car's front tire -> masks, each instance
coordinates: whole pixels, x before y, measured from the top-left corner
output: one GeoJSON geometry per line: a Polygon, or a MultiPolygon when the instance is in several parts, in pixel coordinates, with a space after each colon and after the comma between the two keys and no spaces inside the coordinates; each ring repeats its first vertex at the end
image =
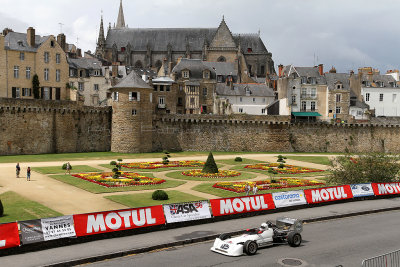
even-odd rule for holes
{"type": "Polygon", "coordinates": [[[293,247],[297,247],[300,246],[301,242],[302,242],[302,238],[300,234],[299,233],[291,232],[288,235],[287,240],[289,245],[293,247]]]}
{"type": "Polygon", "coordinates": [[[258,249],[258,246],[256,242],[251,240],[248,240],[244,243],[243,248],[244,252],[248,255],[255,255],[258,249]]]}

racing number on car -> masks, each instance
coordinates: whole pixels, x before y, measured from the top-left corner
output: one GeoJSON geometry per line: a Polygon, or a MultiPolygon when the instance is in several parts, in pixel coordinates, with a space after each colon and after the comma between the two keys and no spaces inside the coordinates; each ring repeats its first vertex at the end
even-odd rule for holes
{"type": "Polygon", "coordinates": [[[220,247],[220,248],[225,250],[229,249],[229,245],[227,244],[222,244],[220,247]]]}

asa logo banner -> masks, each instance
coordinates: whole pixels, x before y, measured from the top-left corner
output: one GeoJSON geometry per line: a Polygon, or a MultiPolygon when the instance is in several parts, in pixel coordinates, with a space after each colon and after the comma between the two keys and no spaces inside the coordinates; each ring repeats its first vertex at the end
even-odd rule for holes
{"type": "Polygon", "coordinates": [[[18,230],[18,225],[15,221],[14,223],[0,224],[0,249],[5,249],[13,247],[16,247],[20,245],[20,240],[18,230]]]}
{"type": "Polygon", "coordinates": [[[374,195],[373,189],[371,184],[369,183],[364,183],[362,184],[354,184],[350,185],[352,191],[353,197],[357,197],[372,196],[374,195]]]}
{"type": "Polygon", "coordinates": [[[400,183],[396,182],[397,183],[372,183],[372,187],[375,195],[377,196],[381,195],[385,195],[400,194],[400,183]]]}
{"type": "Polygon", "coordinates": [[[303,190],[299,190],[297,191],[290,191],[286,192],[272,193],[273,200],[275,205],[275,207],[279,208],[284,207],[307,204],[303,190]]]}
{"type": "Polygon", "coordinates": [[[208,201],[198,201],[196,202],[184,203],[163,205],[164,212],[166,219],[167,223],[171,223],[187,221],[211,218],[211,214],[208,201]]]}
{"type": "Polygon", "coordinates": [[[353,198],[352,192],[350,186],[351,185],[345,185],[341,186],[338,186],[322,188],[314,189],[308,189],[304,190],[307,202],[310,204],[326,202],[334,201],[353,198]]]}
{"type": "Polygon", "coordinates": [[[252,212],[265,210],[274,209],[275,207],[271,194],[263,194],[265,195],[260,195],[240,197],[228,198],[218,199],[214,199],[210,200],[213,216],[221,216],[242,213],[252,212]]]}
{"type": "Polygon", "coordinates": [[[162,205],[148,207],[131,209],[128,209],[85,214],[73,215],[75,227],[76,235],[81,236],[97,234],[130,229],[159,225],[165,223],[164,213],[162,205]]]}

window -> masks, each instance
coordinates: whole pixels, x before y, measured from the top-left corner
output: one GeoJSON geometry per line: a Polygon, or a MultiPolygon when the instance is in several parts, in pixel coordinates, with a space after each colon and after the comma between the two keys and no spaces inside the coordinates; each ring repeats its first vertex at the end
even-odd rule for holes
{"type": "Polygon", "coordinates": [[[205,79],[209,79],[210,77],[210,73],[207,69],[205,72],[204,70],[203,77],[205,79]]]}
{"type": "Polygon", "coordinates": [[[60,71],[58,68],[56,71],[56,82],[60,82],[60,71]]]}
{"type": "Polygon", "coordinates": [[[50,46],[53,47],[55,46],[55,44],[53,40],[50,42],[50,46]]]}
{"type": "Polygon", "coordinates": [[[189,78],[189,71],[187,70],[183,71],[182,72],[182,77],[185,78],[189,78]]]}
{"type": "Polygon", "coordinates": [[[361,116],[362,115],[362,111],[358,110],[357,112],[357,116],[361,116]]]}
{"type": "Polygon", "coordinates": [[[12,98],[20,98],[20,88],[18,87],[12,87],[12,98]]]}
{"type": "Polygon", "coordinates": [[[261,114],[265,114],[266,109],[265,108],[261,110],[261,114]]]}
{"type": "Polygon", "coordinates": [[[182,106],[183,105],[183,101],[182,97],[178,97],[178,101],[177,105],[180,106],[182,106]]]}
{"type": "Polygon", "coordinates": [[[301,91],[301,97],[306,97],[307,95],[307,89],[306,88],[302,88],[301,91]]]}
{"type": "Polygon", "coordinates": [[[46,100],[50,100],[51,95],[50,92],[50,88],[48,87],[44,87],[43,90],[42,98],[46,100]]]}
{"type": "Polygon", "coordinates": [[[22,88],[22,96],[31,96],[32,95],[32,91],[31,88],[22,88]]]}
{"type": "Polygon", "coordinates": [[[24,61],[25,57],[25,56],[24,52],[20,52],[20,60],[23,61],[24,61]]]}
{"type": "Polygon", "coordinates": [[[74,69],[69,69],[69,76],[71,77],[75,76],[75,72],[74,69]]]}
{"type": "Polygon", "coordinates": [[[94,70],[94,76],[100,76],[101,75],[101,71],[99,70],[94,70]]]}
{"type": "Polygon", "coordinates": [[[47,81],[49,80],[49,70],[50,69],[46,68],[44,70],[44,80],[47,81]]]}
{"type": "Polygon", "coordinates": [[[170,91],[170,86],[168,85],[165,86],[166,91],[170,91]]]}
{"type": "Polygon", "coordinates": [[[125,47],[121,47],[121,52],[125,52],[125,47]]]}
{"type": "Polygon", "coordinates": [[[74,82],[69,82],[69,84],[70,88],[74,88],[74,82]]]}
{"type": "Polygon", "coordinates": [[[316,107],[316,105],[315,101],[311,101],[310,105],[311,111],[315,111],[316,107]]]}
{"type": "Polygon", "coordinates": [[[217,78],[217,82],[219,83],[223,82],[223,76],[222,75],[218,75],[217,78]]]}
{"type": "Polygon", "coordinates": [[[14,78],[19,78],[19,66],[14,66],[14,78]]]}
{"type": "Polygon", "coordinates": [[[119,93],[118,92],[114,92],[112,95],[113,101],[117,102],[119,99],[119,93]]]}
{"type": "Polygon", "coordinates": [[[336,107],[336,114],[340,114],[341,112],[341,107],[336,107]]]}
{"type": "Polygon", "coordinates": [[[78,87],[79,91],[84,91],[84,83],[82,82],[78,82],[78,87]]]}
{"type": "Polygon", "coordinates": [[[366,93],[365,98],[366,100],[364,101],[369,102],[370,100],[370,93],[366,93]]]}
{"type": "Polygon", "coordinates": [[[153,100],[152,95],[152,93],[149,94],[149,99],[150,103],[154,102],[151,100],[153,100]]]}
{"type": "Polygon", "coordinates": [[[382,102],[383,100],[383,94],[380,94],[379,97],[379,101],[382,102]]]}
{"type": "Polygon", "coordinates": [[[365,81],[363,82],[366,87],[370,87],[370,82],[369,81],[365,81]]]}
{"type": "Polygon", "coordinates": [[[314,98],[316,97],[316,88],[311,88],[311,92],[310,90],[311,94],[311,97],[314,98]]]}
{"type": "Polygon", "coordinates": [[[49,52],[44,52],[44,62],[47,63],[49,62],[49,52]]]}
{"type": "Polygon", "coordinates": [[[183,91],[183,86],[181,85],[179,85],[179,91],[183,91]]]}
{"type": "Polygon", "coordinates": [[[301,104],[301,110],[306,110],[306,108],[307,106],[305,101],[302,101],[301,104]]]}
{"type": "Polygon", "coordinates": [[[129,101],[140,101],[140,93],[138,92],[129,92],[129,101]]]}
{"type": "Polygon", "coordinates": [[[336,103],[341,102],[341,94],[336,94],[336,103]]]}
{"type": "Polygon", "coordinates": [[[165,104],[165,98],[166,97],[162,96],[158,98],[158,104],[162,105],[165,104]]]}
{"type": "Polygon", "coordinates": [[[397,94],[393,94],[392,97],[392,102],[395,103],[397,98],[397,94]]]}
{"type": "Polygon", "coordinates": [[[336,89],[342,89],[343,85],[341,84],[337,84],[336,87],[336,89]]]}
{"type": "Polygon", "coordinates": [[[189,92],[191,93],[195,93],[196,91],[195,86],[189,86],[189,92]]]}
{"type": "Polygon", "coordinates": [[[207,88],[203,88],[203,96],[207,96],[207,88]]]}
{"type": "Polygon", "coordinates": [[[263,98],[263,103],[267,102],[266,101],[266,98],[263,98]]]}
{"type": "Polygon", "coordinates": [[[315,77],[311,77],[310,79],[310,83],[314,85],[315,83],[316,85],[316,78],[315,77]]]}
{"type": "Polygon", "coordinates": [[[94,84],[94,90],[97,91],[99,90],[99,84],[94,84]]]}
{"type": "Polygon", "coordinates": [[[292,95],[291,97],[292,101],[292,104],[296,104],[296,95],[292,95]]]}
{"type": "Polygon", "coordinates": [[[243,113],[243,108],[240,108],[238,109],[239,113],[243,113]]]}
{"type": "Polygon", "coordinates": [[[261,75],[263,75],[265,74],[265,66],[263,65],[261,65],[261,71],[260,69],[261,75]]]}
{"type": "Polygon", "coordinates": [[[190,105],[195,105],[195,99],[196,98],[192,97],[190,99],[190,105]]]}
{"type": "Polygon", "coordinates": [[[203,114],[207,114],[207,105],[202,105],[201,108],[201,113],[203,114]]]}
{"type": "Polygon", "coordinates": [[[60,64],[61,58],[60,54],[57,53],[56,56],[56,63],[59,64],[60,64]]]}
{"type": "Polygon", "coordinates": [[[164,85],[159,85],[159,90],[160,92],[164,91],[164,85]]]}
{"type": "Polygon", "coordinates": [[[132,109],[132,115],[137,115],[137,110],[136,109],[132,109]]]}
{"type": "Polygon", "coordinates": [[[253,103],[257,102],[256,101],[256,98],[252,98],[253,103]]]}
{"type": "Polygon", "coordinates": [[[31,68],[30,67],[26,67],[26,79],[30,79],[31,77],[31,68]]]}
{"type": "Polygon", "coordinates": [[[307,77],[301,77],[301,82],[302,84],[306,84],[307,82],[307,77]]]}
{"type": "Polygon", "coordinates": [[[239,100],[241,103],[243,100],[241,96],[239,100]]]}

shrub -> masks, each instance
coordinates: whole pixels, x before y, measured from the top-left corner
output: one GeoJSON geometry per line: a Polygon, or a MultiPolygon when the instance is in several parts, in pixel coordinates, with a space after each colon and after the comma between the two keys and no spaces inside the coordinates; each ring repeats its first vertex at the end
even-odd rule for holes
{"type": "Polygon", "coordinates": [[[203,173],[218,173],[218,168],[216,164],[212,153],[210,152],[208,156],[207,160],[202,170],[203,173]]]}
{"type": "Polygon", "coordinates": [[[112,161],[111,160],[110,165],[116,165],[117,164],[116,161],[112,161]]]}
{"type": "Polygon", "coordinates": [[[1,199],[0,202],[0,216],[1,218],[4,214],[4,210],[3,205],[1,199]]]}
{"type": "Polygon", "coordinates": [[[124,160],[120,159],[117,159],[117,161],[122,162],[124,160]]]}
{"type": "Polygon", "coordinates": [[[236,162],[242,162],[243,160],[241,157],[237,157],[233,160],[236,162]]]}
{"type": "Polygon", "coordinates": [[[152,197],[153,200],[168,200],[169,198],[167,193],[163,190],[157,190],[153,192],[152,197]]]}
{"type": "Polygon", "coordinates": [[[286,166],[282,163],[278,165],[278,168],[281,169],[285,167],[286,166]]]}
{"type": "MultiPolygon", "coordinates": [[[[63,170],[66,170],[67,163],[64,163],[62,167],[63,170]]],[[[70,163],[70,170],[72,170],[72,166],[70,163]]]]}
{"type": "Polygon", "coordinates": [[[162,162],[164,165],[168,165],[169,163],[169,158],[171,157],[169,152],[165,150],[163,151],[164,155],[162,158],[162,162]]]}

